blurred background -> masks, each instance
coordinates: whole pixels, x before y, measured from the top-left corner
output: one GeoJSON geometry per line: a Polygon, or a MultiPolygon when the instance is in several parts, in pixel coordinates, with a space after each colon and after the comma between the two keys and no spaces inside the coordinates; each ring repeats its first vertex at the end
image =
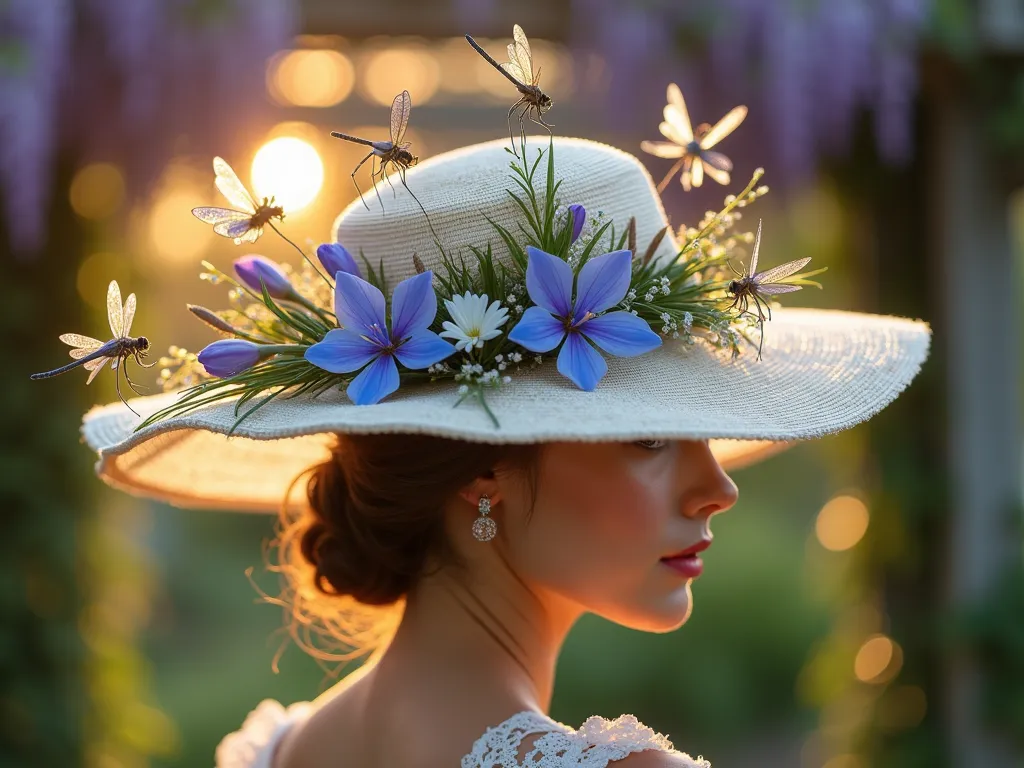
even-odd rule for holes
{"type": "MultiPolygon", "coordinates": [[[[210,158],[221,154],[259,194],[276,194],[289,213],[283,229],[303,246],[329,241],[331,220],[356,196],[349,174],[361,155],[329,130],[384,139],[389,104],[403,87],[413,96],[409,136],[420,158],[504,135],[513,92],[461,38],[468,31],[499,60],[516,22],[530,37],[557,132],[606,142],[639,155],[658,180],[670,163],[639,153],[639,141],[656,138],[667,83],[681,85],[694,123],[714,122],[739,102],[751,108],[746,122],[720,145],[737,166],[729,190],[710,181],[688,194],[674,181],[663,196],[673,224],[694,223],[763,166],[772,192],[753,213],[766,221],[762,256],[774,263],[807,255],[828,268],[823,291],[804,289],[784,303],[869,311],[926,319],[935,331],[932,354],[914,386],[870,423],[809,443],[735,474],[742,496],[733,511],[715,520],[716,545],[695,588],[695,610],[684,630],[644,636],[589,617],[573,631],[561,660],[551,715],[576,727],[589,714],[633,713],[715,767],[1024,766],[1024,573],[1022,562],[1021,300],[1024,289],[1024,6],[1017,0],[517,0],[374,0],[1,0],[0,9],[0,314],[16,363],[4,366],[0,488],[0,766],[131,768],[212,765],[214,747],[265,696],[288,702],[316,697],[334,678],[285,639],[280,610],[263,603],[244,571],[273,594],[277,582],[262,570],[262,545],[273,533],[269,517],[179,510],[118,494],[97,481],[76,429],[84,409],[115,398],[113,376],[103,375],[87,390],[81,372],[38,383],[27,376],[67,360],[56,335],[69,331],[107,338],[103,302],[109,279],[140,296],[135,326],[162,354],[172,343],[196,351],[214,337],[185,310],[185,301],[222,307],[223,291],[197,279],[204,258],[225,269],[243,252],[189,215],[194,205],[218,204],[210,158]]],[[[269,235],[252,250],[298,267],[293,251],[269,235]]],[[[156,367],[137,378],[155,392],[156,367]]]]}

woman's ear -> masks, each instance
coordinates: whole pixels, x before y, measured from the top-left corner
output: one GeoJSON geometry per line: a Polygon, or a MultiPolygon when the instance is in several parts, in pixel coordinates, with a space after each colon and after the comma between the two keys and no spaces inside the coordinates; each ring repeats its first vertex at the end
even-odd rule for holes
{"type": "Polygon", "coordinates": [[[462,498],[475,508],[478,504],[480,497],[486,495],[490,498],[492,506],[495,505],[501,501],[501,495],[498,484],[493,472],[489,472],[484,475],[477,477],[469,484],[463,487],[459,492],[460,497],[462,498]]]}

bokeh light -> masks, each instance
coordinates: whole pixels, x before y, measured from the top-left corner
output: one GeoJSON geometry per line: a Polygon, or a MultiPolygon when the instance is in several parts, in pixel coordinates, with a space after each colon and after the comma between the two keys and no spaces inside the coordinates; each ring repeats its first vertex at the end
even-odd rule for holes
{"type": "Polygon", "coordinates": [[[840,551],[852,548],[863,538],[869,523],[869,512],[863,500],[851,495],[838,495],[825,504],[817,516],[815,527],[816,535],[822,546],[831,551],[840,551]]]}
{"type": "Polygon", "coordinates": [[[329,107],[344,101],[351,92],[355,81],[353,64],[343,53],[332,50],[292,50],[276,55],[268,67],[267,80],[268,91],[275,100],[285,105],[312,107],[329,107]]]}
{"type": "Polygon", "coordinates": [[[320,156],[314,147],[304,140],[291,136],[282,136],[270,140],[257,151],[252,164],[252,183],[255,194],[259,199],[272,197],[289,213],[305,208],[315,199],[324,182],[324,168],[320,156]]]}
{"type": "Polygon", "coordinates": [[[902,652],[898,645],[892,640],[883,634],[877,634],[868,638],[862,645],[858,651],[854,663],[854,671],[857,679],[863,682],[878,683],[886,682],[896,675],[902,665],[902,652]]]}
{"type": "Polygon", "coordinates": [[[123,175],[118,167],[109,163],[94,163],[85,166],[78,171],[73,178],[69,190],[69,201],[75,213],[84,218],[94,220],[101,220],[114,214],[123,202],[125,189],[123,175]]]}
{"type": "Polygon", "coordinates": [[[410,45],[384,49],[370,53],[363,68],[363,87],[368,97],[378,104],[390,106],[397,95],[403,90],[408,90],[414,107],[428,102],[436,93],[440,84],[441,70],[437,60],[427,47],[410,45]]]}
{"type": "MultiPolygon", "coordinates": [[[[76,288],[81,298],[88,306],[105,314],[108,283],[113,279],[118,281],[126,298],[128,291],[124,291],[130,275],[128,264],[123,255],[108,251],[100,251],[88,255],[79,266],[76,276],[76,288]]],[[[103,328],[108,331],[105,322],[103,328]]]]}
{"type": "Polygon", "coordinates": [[[194,264],[202,255],[211,242],[211,232],[209,226],[198,221],[190,212],[193,207],[211,202],[216,205],[228,205],[224,200],[210,200],[210,177],[196,168],[183,163],[172,165],[166,170],[154,195],[153,202],[146,219],[146,230],[149,247],[165,262],[181,264],[194,264]]]}

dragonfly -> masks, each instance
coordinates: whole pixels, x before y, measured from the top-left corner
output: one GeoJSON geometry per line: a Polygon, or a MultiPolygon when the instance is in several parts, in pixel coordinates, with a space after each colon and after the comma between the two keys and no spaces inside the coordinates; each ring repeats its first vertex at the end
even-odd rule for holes
{"type": "Polygon", "coordinates": [[[371,160],[371,179],[383,212],[383,205],[375,179],[379,176],[391,184],[387,174],[388,164],[392,165],[398,172],[402,183],[414,198],[419,203],[407,185],[405,174],[408,168],[416,165],[419,159],[408,150],[412,143],[404,141],[411,111],[411,98],[408,90],[404,90],[393,100],[390,117],[390,141],[372,141],[333,130],[330,135],[337,138],[371,147],[370,151],[357,165],[350,176],[365,207],[369,210],[356,179],[356,174],[367,160],[371,160]],[[379,159],[379,168],[374,166],[379,159]]]}
{"type": "Polygon", "coordinates": [[[232,239],[236,245],[256,242],[262,234],[264,227],[274,218],[281,220],[285,217],[283,207],[274,204],[275,198],[263,198],[263,202],[258,205],[246,189],[228,163],[220,157],[214,157],[215,185],[234,208],[210,207],[197,207],[192,209],[192,213],[203,222],[214,225],[214,232],[222,236],[232,239]]]}
{"type": "Polygon", "coordinates": [[[151,368],[156,363],[144,364],[142,360],[151,344],[145,336],[131,337],[130,332],[137,305],[135,293],[130,294],[122,306],[120,289],[116,281],[112,280],[108,286],[107,297],[107,316],[113,338],[105,342],[83,335],[70,333],[61,335],[59,339],[73,348],[68,352],[74,361],[62,367],[42,373],[33,374],[29,377],[34,380],[53,377],[81,366],[91,372],[85,384],[90,384],[109,359],[111,369],[115,370],[115,379],[119,398],[137,415],[121,394],[117,370],[125,369],[125,377],[133,391],[140,395],[121,362],[132,356],[141,367],[151,368]]]}
{"type": "Polygon", "coordinates": [[[678,159],[657,187],[658,192],[662,192],[676,172],[682,169],[680,180],[685,191],[702,185],[705,173],[721,185],[729,184],[733,164],[727,156],[711,149],[736,129],[744,119],[748,110],[744,105],[735,107],[713,126],[702,123],[694,133],[685,102],[677,84],[670,83],[667,88],[667,103],[663,110],[664,121],[659,124],[659,130],[668,141],[641,141],[641,150],[661,158],[678,159]]]}
{"type": "MultiPolygon", "coordinates": [[[[762,228],[759,220],[750,262],[745,272],[733,270],[740,278],[729,281],[728,292],[735,297],[728,309],[739,307],[741,315],[745,313],[755,316],[749,309],[750,300],[754,302],[761,331],[761,338],[758,350],[758,360],[760,360],[763,343],[763,326],[767,309],[767,319],[771,320],[771,309],[768,296],[801,290],[802,285],[779,282],[796,273],[811,261],[811,257],[797,259],[761,272],[756,271],[757,267],[762,228]]],[[[800,276],[802,278],[824,271],[823,269],[800,276]]]]}
{"type": "Polygon", "coordinates": [[[515,150],[511,120],[514,112],[519,108],[518,120],[520,127],[521,139],[525,144],[525,131],[524,118],[528,116],[534,122],[546,128],[550,135],[553,126],[544,121],[543,114],[549,110],[554,102],[539,88],[540,68],[534,73],[530,44],[521,26],[515,23],[513,31],[513,42],[508,45],[507,50],[510,61],[500,64],[485,51],[469,34],[465,35],[466,40],[484,59],[514,84],[521,97],[508,111],[508,122],[513,151],[515,150]]]}

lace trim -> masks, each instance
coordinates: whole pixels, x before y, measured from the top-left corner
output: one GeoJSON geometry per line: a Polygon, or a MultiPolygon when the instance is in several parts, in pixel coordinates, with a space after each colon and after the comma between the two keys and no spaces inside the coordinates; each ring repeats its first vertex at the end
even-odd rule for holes
{"type": "Polygon", "coordinates": [[[240,729],[227,735],[218,745],[215,755],[215,768],[271,768],[273,753],[279,741],[293,724],[307,715],[311,708],[311,702],[297,702],[286,708],[275,700],[265,699],[249,714],[240,729]]]}
{"type": "Polygon", "coordinates": [[[525,710],[490,728],[474,743],[472,751],[461,759],[461,768],[517,768],[524,765],[533,768],[603,768],[610,762],[621,759],[634,752],[646,750],[657,750],[676,754],[688,768],[711,768],[710,763],[701,757],[695,759],[684,753],[676,751],[668,738],[640,722],[635,716],[624,714],[612,721],[597,715],[589,717],[578,730],[531,710],[525,710]],[[535,740],[520,762],[519,753],[523,739],[534,734],[544,734],[535,740]]]}

